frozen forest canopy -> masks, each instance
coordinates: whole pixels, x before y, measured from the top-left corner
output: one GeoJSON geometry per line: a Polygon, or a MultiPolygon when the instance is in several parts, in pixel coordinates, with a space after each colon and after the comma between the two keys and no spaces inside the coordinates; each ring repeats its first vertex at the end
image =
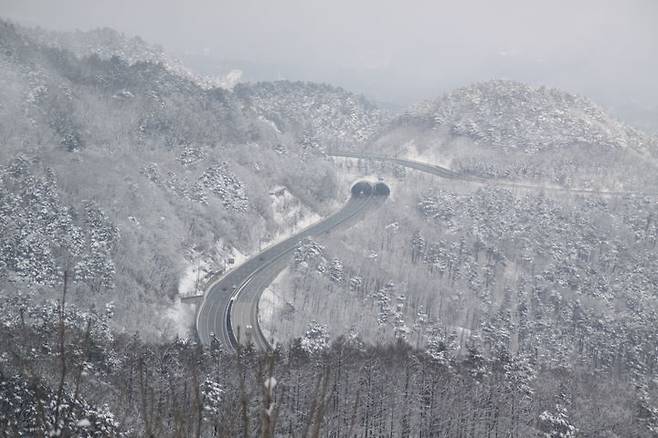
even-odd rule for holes
{"type": "Polygon", "coordinates": [[[496,79],[475,82],[397,111],[339,86],[316,82],[281,80],[237,83],[196,73],[164,48],[108,28],[73,32],[48,30],[0,19],[0,436],[139,437],[385,437],[656,437],[658,432],[658,138],[616,118],[590,98],[543,85],[496,79]],[[384,187],[377,205],[342,227],[297,241],[256,302],[257,324],[274,348],[263,352],[251,345],[224,343],[216,335],[201,343],[195,328],[198,299],[237,265],[259,262],[261,252],[367,194],[355,182],[369,188],[384,187]],[[448,168],[450,178],[404,166],[388,156],[448,168]]]}

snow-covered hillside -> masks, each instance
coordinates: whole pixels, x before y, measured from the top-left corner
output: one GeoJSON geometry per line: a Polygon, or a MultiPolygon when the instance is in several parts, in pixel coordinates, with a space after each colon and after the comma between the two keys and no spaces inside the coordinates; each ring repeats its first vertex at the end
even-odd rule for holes
{"type": "Polygon", "coordinates": [[[492,80],[457,89],[436,99],[416,105],[390,122],[365,147],[371,152],[399,155],[409,158],[443,165],[463,174],[488,178],[556,185],[575,188],[630,190],[645,190],[649,187],[658,185],[656,167],[658,163],[658,140],[613,118],[589,99],[546,87],[536,87],[512,81],[492,80]]]}
{"type": "Polygon", "coordinates": [[[161,47],[147,42],[138,36],[129,36],[110,28],[102,28],[85,31],[78,30],[70,32],[53,31],[40,28],[33,28],[18,26],[20,33],[41,46],[69,51],[79,58],[97,56],[101,59],[106,60],[116,57],[132,65],[139,63],[151,63],[160,65],[170,72],[191,81],[204,88],[220,87],[229,88],[233,85],[233,81],[240,79],[234,77],[228,82],[219,78],[208,78],[197,74],[188,68],[178,59],[167,52],[161,47]]]}
{"type": "MultiPolygon", "coordinates": [[[[308,218],[332,208],[336,184],[331,164],[316,156],[302,157],[294,133],[274,130],[242,105],[237,95],[225,89],[208,89],[161,64],[161,52],[112,31],[62,34],[54,33],[45,45],[43,31],[32,31],[0,20],[0,278],[0,290],[10,281],[14,291],[46,296],[58,292],[65,269],[70,273],[77,302],[111,300],[120,292],[123,299],[117,301],[117,324],[131,329],[138,323],[145,332],[165,332],[162,309],[175,302],[179,284],[190,264],[214,258],[218,243],[250,255],[262,242],[262,236],[286,234],[292,225],[299,226],[302,213],[308,218]],[[299,214],[284,218],[282,207],[273,202],[268,191],[276,186],[286,186],[299,214]],[[97,240],[95,224],[118,232],[109,240],[97,240]],[[89,287],[103,293],[102,298],[83,293],[89,287]],[[147,317],[134,319],[133,312],[141,312],[147,317]]],[[[208,270],[217,271],[221,264],[209,262],[208,270]]]]}
{"type": "Polygon", "coordinates": [[[418,105],[410,115],[431,119],[435,127],[448,127],[453,134],[468,137],[479,143],[506,150],[518,150],[531,153],[553,148],[561,148],[579,144],[595,145],[613,148],[631,148],[641,151],[656,147],[655,140],[615,119],[587,98],[570,94],[560,90],[546,87],[534,87],[513,81],[493,80],[457,89],[435,100],[418,105]]]}
{"type": "Polygon", "coordinates": [[[386,114],[364,98],[333,86],[322,84],[300,82],[278,81],[253,84],[240,84],[235,87],[235,92],[244,102],[245,108],[253,111],[280,131],[293,131],[304,149],[323,149],[328,145],[362,144],[372,136],[387,119],[386,114]]]}
{"type": "Polygon", "coordinates": [[[612,118],[584,97],[507,81],[492,81],[465,87],[414,108],[393,120],[365,98],[328,85],[285,81],[232,86],[240,73],[229,75],[224,87],[208,87],[158,48],[111,30],[59,33],[25,28],[0,20],[0,436],[232,437],[237,436],[364,436],[655,437],[658,432],[658,195],[654,140],[612,118]],[[261,253],[263,249],[338,209],[361,179],[386,182],[392,196],[351,200],[354,215],[334,232],[290,240],[297,246],[261,253]],[[406,157],[452,168],[455,179],[421,172],[387,159],[330,158],[330,147],[406,157]],[[216,334],[220,323],[247,345],[260,328],[275,349],[266,352],[216,334]],[[211,289],[198,314],[209,312],[208,338],[191,304],[211,289]],[[631,190],[635,193],[568,192],[563,187],[631,190]],[[284,269],[268,287],[254,316],[252,304],[277,269],[284,269]],[[220,276],[240,265],[243,270],[220,281],[220,276]],[[241,325],[240,313],[249,312],[250,324],[241,325]]]}

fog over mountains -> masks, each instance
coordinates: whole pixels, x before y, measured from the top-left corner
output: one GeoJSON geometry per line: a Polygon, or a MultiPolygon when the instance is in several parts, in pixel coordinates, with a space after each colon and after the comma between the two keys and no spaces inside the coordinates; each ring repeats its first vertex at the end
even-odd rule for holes
{"type": "Polygon", "coordinates": [[[456,2],[417,0],[405,5],[392,0],[350,2],[345,0],[324,4],[287,0],[272,3],[193,0],[184,4],[168,0],[93,4],[83,0],[67,0],[53,4],[39,0],[2,0],[3,15],[33,25],[64,30],[110,27],[161,44],[204,74],[221,75],[238,68],[249,81],[286,79],[327,82],[363,92],[375,100],[404,106],[470,83],[499,78],[555,87],[592,97],[639,127],[656,131],[656,87],[652,85],[658,73],[658,37],[655,25],[658,5],[652,0],[613,1],[587,0],[575,3],[564,0],[529,4],[521,0],[506,0],[494,3],[483,0],[456,2]]]}
{"type": "Polygon", "coordinates": [[[547,19],[565,19],[564,32],[551,41],[542,36],[551,25],[542,22],[536,42],[549,63],[559,44],[573,43],[561,55],[570,61],[531,74],[512,67],[518,63],[532,68],[518,33],[529,35],[536,12],[522,6],[507,17],[499,7],[485,6],[469,21],[466,6],[398,7],[392,4],[355,4],[353,13],[324,12],[301,3],[226,5],[223,17],[213,13],[218,5],[166,9],[157,24],[143,21],[153,4],[142,2],[127,15],[101,4],[92,15],[86,3],[66,2],[70,16],[47,17],[53,5],[7,2],[7,18],[0,19],[0,430],[3,436],[221,437],[248,436],[368,437],[372,436],[649,437],[658,435],[658,171],[658,138],[641,127],[658,91],[646,78],[656,61],[642,56],[655,48],[654,31],[645,26],[654,6],[638,1],[615,12],[610,4],[542,7],[547,19]],[[263,54],[295,39],[280,60],[293,77],[314,81],[279,80],[270,67],[260,74],[229,62],[213,68],[215,52],[230,60],[240,54],[259,66],[273,61],[263,54]],[[592,77],[590,94],[577,75],[569,83],[559,72],[597,68],[614,59],[617,71],[592,77]],[[637,118],[609,108],[621,95],[644,102],[637,118]],[[612,24],[634,22],[637,36],[599,37],[612,24]],[[299,239],[295,234],[338,213],[342,221],[299,239]],[[503,47],[497,55],[513,62],[477,69],[489,49],[503,47]],[[391,27],[406,20],[410,39],[396,39],[401,30],[383,32],[377,19],[391,27]],[[225,333],[199,333],[199,311],[225,333]],[[487,44],[467,32],[505,27],[487,44]],[[576,63],[581,52],[604,46],[613,51],[576,63]],[[331,42],[323,32],[338,21],[345,25],[331,42]],[[432,67],[460,63],[442,77],[432,67]],[[363,56],[364,37],[378,50],[363,56]],[[267,349],[249,342],[257,334],[264,337],[267,349]],[[373,16],[363,30],[355,26],[368,12],[373,16]],[[482,17],[498,13],[496,27],[482,17]],[[198,35],[181,35],[196,23],[198,35]],[[465,38],[463,45],[451,47],[457,35],[465,38]],[[410,57],[403,68],[395,56],[410,57]],[[309,48],[321,53],[303,59],[309,48]],[[619,54],[632,41],[635,50],[619,54]]]}

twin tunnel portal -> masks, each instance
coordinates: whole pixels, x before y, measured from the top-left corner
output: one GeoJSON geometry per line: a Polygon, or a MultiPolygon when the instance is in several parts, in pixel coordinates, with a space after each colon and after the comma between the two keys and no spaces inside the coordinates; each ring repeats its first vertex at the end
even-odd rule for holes
{"type": "MultiPolygon", "coordinates": [[[[381,180],[376,182],[363,179],[358,181],[350,187],[351,197],[343,207],[332,215],[292,236],[260,252],[210,285],[197,311],[196,329],[199,340],[208,345],[214,335],[223,345],[235,350],[241,342],[235,337],[235,331],[243,327],[243,333],[247,334],[255,348],[262,350],[272,349],[271,343],[263,334],[259,325],[258,304],[261,294],[277,275],[282,270],[302,239],[322,235],[344,223],[348,226],[365,213],[369,206],[376,206],[390,195],[390,187],[381,180]]],[[[363,158],[389,162],[445,178],[481,182],[485,180],[458,174],[449,169],[434,165],[402,159],[379,156],[368,156],[352,153],[333,153],[332,156],[359,159],[363,158]]],[[[545,190],[547,188],[515,184],[519,187],[545,190]]],[[[567,190],[572,192],[602,194],[598,192],[579,190],[567,190]]],[[[605,194],[630,194],[633,192],[606,192],[605,194]]]]}
{"type": "Polygon", "coordinates": [[[388,196],[390,193],[390,188],[383,182],[378,182],[373,184],[368,181],[363,180],[356,183],[352,186],[351,191],[352,196],[358,197],[377,196],[388,196]]]}
{"type": "Polygon", "coordinates": [[[197,311],[197,334],[201,343],[208,344],[214,336],[224,345],[236,351],[240,343],[240,329],[249,343],[259,350],[268,350],[272,348],[272,343],[262,332],[260,326],[258,304],[264,290],[285,267],[293,252],[303,239],[323,235],[340,225],[349,226],[370,208],[378,205],[390,195],[390,187],[380,180],[376,182],[365,180],[359,180],[350,187],[351,196],[347,203],[338,211],[319,222],[308,227],[296,234],[263,250],[210,285],[197,311]]]}

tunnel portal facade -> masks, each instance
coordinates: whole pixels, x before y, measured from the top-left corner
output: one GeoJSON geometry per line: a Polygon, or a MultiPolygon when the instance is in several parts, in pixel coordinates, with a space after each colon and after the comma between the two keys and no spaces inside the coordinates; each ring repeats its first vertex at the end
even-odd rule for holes
{"type": "Polygon", "coordinates": [[[390,194],[390,189],[387,184],[386,184],[382,182],[378,182],[374,187],[373,189],[374,195],[379,196],[389,196],[390,194]]]}
{"type": "Polygon", "coordinates": [[[371,195],[373,190],[373,186],[369,182],[365,181],[360,181],[352,186],[351,190],[352,196],[359,197],[366,197],[371,195]]]}
{"type": "Polygon", "coordinates": [[[367,181],[359,181],[352,186],[351,191],[352,196],[357,197],[365,197],[373,195],[376,196],[390,196],[390,189],[386,183],[380,181],[373,185],[373,184],[367,181]]]}

